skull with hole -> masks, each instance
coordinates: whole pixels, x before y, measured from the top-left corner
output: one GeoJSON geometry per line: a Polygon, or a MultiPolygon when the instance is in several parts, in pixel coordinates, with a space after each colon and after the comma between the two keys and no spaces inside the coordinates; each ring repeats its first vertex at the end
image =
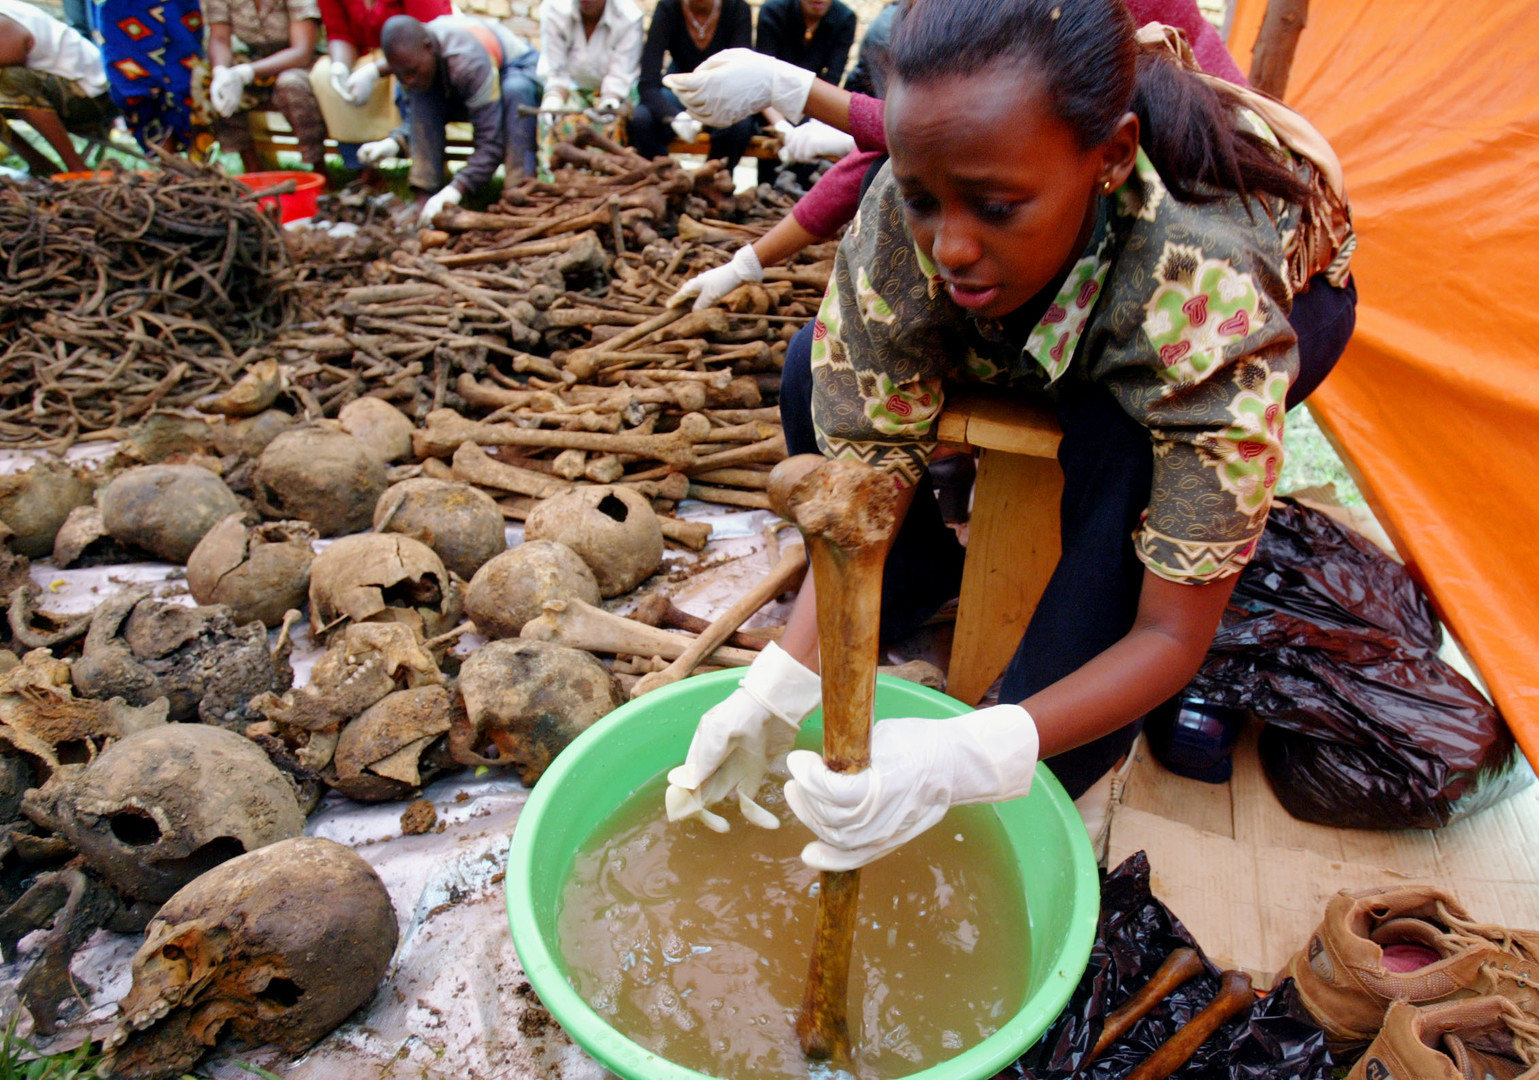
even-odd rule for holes
{"type": "Polygon", "coordinates": [[[600,603],[599,587],[593,572],[577,554],[563,544],[547,540],[531,540],[498,555],[478,570],[466,590],[465,603],[466,614],[476,625],[478,632],[489,638],[517,637],[525,622],[541,616],[546,601],[577,598],[596,606],[600,603]]]}
{"type": "Polygon", "coordinates": [[[132,963],[133,985],[120,1003],[121,1021],[107,1040],[109,1073],[124,1080],[154,1080],[185,1074],[227,1031],[250,1047],[270,1043],[296,1054],[309,1048],[373,996],[388,967],[398,936],[395,914],[383,883],[370,865],[350,849],[327,839],[303,837],[285,840],[224,863],[170,897],[153,920],[132,963]]]}
{"type": "Polygon", "coordinates": [[[647,499],[629,488],[596,486],[575,488],[539,502],[529,514],[525,524],[525,540],[553,540],[564,544],[578,554],[594,573],[602,596],[613,597],[630,590],[655,572],[662,560],[663,541],[659,522],[647,499]]]}
{"type": "Polygon", "coordinates": [[[56,535],[72,510],[90,503],[93,493],[91,485],[66,463],[50,456],[35,459],[30,468],[0,476],[0,519],[13,533],[10,545],[15,552],[30,558],[45,558],[52,552],[56,535]]]}
{"type": "Polygon", "coordinates": [[[285,611],[302,608],[308,593],[310,569],[314,556],[312,545],[318,534],[303,521],[280,521],[248,526],[243,516],[235,513],[222,520],[207,533],[187,559],[188,588],[199,604],[225,604],[238,625],[259,621],[270,628],[281,624],[285,611]]]}
{"type": "Polygon", "coordinates": [[[435,774],[452,764],[441,738],[463,714],[463,707],[444,687],[431,685],[394,692],[377,702],[343,728],[331,766],[324,775],[325,783],[358,801],[383,801],[407,797],[435,774]]]}
{"type": "Polygon", "coordinates": [[[469,765],[514,764],[525,784],[534,785],[553,759],[577,736],[625,700],[618,682],[597,659],[587,652],[545,642],[521,639],[492,641],[471,655],[461,667],[459,686],[467,711],[450,733],[450,751],[456,761],[469,765]],[[496,758],[486,756],[487,746],[496,748],[496,758]]]}
{"type": "Polygon", "coordinates": [[[225,606],[192,607],[150,599],[146,590],[129,590],[109,598],[94,612],[81,657],[70,665],[75,687],[86,697],[103,699],[120,695],[131,705],[144,706],[160,696],[170,698],[170,719],[178,722],[196,719],[240,731],[255,717],[250,707],[251,698],[265,691],[285,691],[293,681],[285,644],[275,653],[269,651],[266,630],[256,621],[238,627],[225,606]]]}
{"type": "Polygon", "coordinates": [[[255,500],[262,513],[269,518],[300,519],[312,525],[322,536],[342,536],[368,528],[375,505],[386,486],[386,469],[359,439],[340,430],[313,425],[281,433],[262,451],[255,478],[255,500]]]}
{"type": "Polygon", "coordinates": [[[433,549],[449,570],[468,582],[485,562],[507,549],[503,515],[493,500],[483,492],[465,483],[418,477],[392,485],[381,497],[374,513],[373,525],[376,532],[406,535],[433,549]]]}
{"type": "Polygon", "coordinates": [[[231,858],[303,832],[304,820],[292,784],[254,743],[234,732],[199,724],[164,724],[129,735],[108,746],[89,766],[65,765],[24,798],[23,810],[32,821],[65,837],[126,901],[162,902],[195,877],[231,858]]]}
{"type": "Polygon", "coordinates": [[[27,653],[20,664],[0,677],[0,740],[31,760],[46,775],[64,763],[83,763],[94,759],[104,742],[164,722],[168,704],[164,698],[142,709],[133,709],[117,697],[108,702],[74,697],[68,662],[54,658],[49,649],[36,649],[27,653]]]}
{"type": "Polygon", "coordinates": [[[175,563],[184,563],[203,536],[224,517],[242,510],[237,500],[221,478],[209,470],[193,465],[153,465],[133,468],[118,475],[102,492],[99,500],[104,528],[114,539],[175,563]]]}
{"type": "Polygon", "coordinates": [[[373,533],[342,537],[317,555],[311,568],[310,595],[312,629],[320,636],[343,622],[392,621],[407,624],[423,640],[450,630],[462,611],[463,585],[449,574],[439,557],[423,543],[403,535],[373,533]]]}

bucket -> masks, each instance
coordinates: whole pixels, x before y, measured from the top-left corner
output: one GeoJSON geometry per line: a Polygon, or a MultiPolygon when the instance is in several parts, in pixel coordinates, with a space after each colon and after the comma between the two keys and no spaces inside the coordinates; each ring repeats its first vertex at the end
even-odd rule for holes
{"type": "MultiPolygon", "coordinates": [[[[729,668],[678,682],[623,705],[577,738],[544,773],[521,812],[509,849],[505,885],[513,942],[537,997],[573,1039],[603,1066],[627,1080],[702,1080],[707,1075],[672,1063],[617,1032],[574,991],[567,979],[556,931],[561,897],[579,846],[645,783],[683,760],[700,715],[735,690],[743,672],[729,668]]],[[[1099,880],[1085,827],[1066,792],[1046,768],[1040,766],[1028,797],[994,805],[1028,891],[1030,975],[1026,1002],[997,1032],[951,1059],[914,1074],[914,1080],[986,1080],[1013,1061],[1045,1031],[1067,1003],[1088,962],[1099,913],[1099,880]]],[[[946,717],[972,712],[971,707],[916,684],[879,675],[875,701],[876,717],[946,717]]],[[[797,744],[815,750],[821,742],[821,712],[807,721],[797,744]]]]}
{"type": "MultiPolygon", "coordinates": [[[[318,197],[327,182],[325,176],[317,172],[277,170],[279,171],[247,172],[236,179],[259,194],[292,179],[295,183],[295,192],[274,197],[280,210],[280,218],[283,223],[313,216],[317,209],[318,197]]],[[[258,201],[265,208],[273,204],[274,198],[266,198],[258,201]]]]}

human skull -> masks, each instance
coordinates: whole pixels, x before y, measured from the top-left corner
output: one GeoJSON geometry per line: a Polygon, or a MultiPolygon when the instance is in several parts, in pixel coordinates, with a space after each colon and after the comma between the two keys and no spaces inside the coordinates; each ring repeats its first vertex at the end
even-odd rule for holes
{"type": "Polygon", "coordinates": [[[598,583],[593,573],[579,556],[564,544],[548,540],[530,540],[493,558],[478,570],[466,590],[465,603],[466,615],[475,622],[478,632],[489,638],[516,637],[526,622],[540,616],[547,601],[576,598],[597,606],[601,600],[598,583]]]}
{"type": "Polygon", "coordinates": [[[403,535],[373,533],[339,538],[315,557],[311,570],[310,595],[312,628],[318,636],[343,621],[394,621],[406,623],[424,639],[449,630],[460,616],[463,588],[452,579],[439,557],[426,545],[403,535]]]}
{"type": "Polygon", "coordinates": [[[280,625],[286,610],[302,608],[308,593],[310,568],[315,555],[311,545],[318,534],[303,521],[270,522],[248,527],[242,514],[233,514],[219,522],[203,538],[187,559],[187,584],[198,604],[226,604],[238,625],[259,621],[269,628],[280,625]]]}
{"type": "Polygon", "coordinates": [[[338,422],[344,431],[362,441],[376,459],[385,464],[411,456],[413,424],[400,410],[382,399],[365,396],[348,403],[338,413],[338,422]]]}
{"type": "Polygon", "coordinates": [[[121,1019],[108,1040],[109,1074],[127,1080],[153,1080],[180,1075],[191,1069],[226,1029],[250,1047],[272,1043],[294,1054],[307,1050],[372,996],[388,968],[398,937],[396,918],[386,889],[374,869],[351,849],[330,840],[298,836],[246,854],[211,870],[170,898],[147,928],[145,940],[132,961],[132,987],[120,1003],[121,1019]]]}
{"type": "Polygon", "coordinates": [[[132,734],[107,747],[89,766],[61,766],[43,786],[28,793],[22,809],[36,823],[63,835],[124,899],[158,902],[168,898],[186,883],[227,859],[301,833],[305,822],[290,782],[252,741],[232,732],[203,724],[165,724],[132,734]]]}
{"type": "Polygon", "coordinates": [[[92,487],[69,465],[55,458],[44,457],[36,459],[29,469],[0,476],[0,521],[12,531],[11,549],[32,559],[47,557],[52,551],[56,534],[73,509],[91,503],[92,487]]]}
{"type": "Polygon", "coordinates": [[[272,440],[262,452],[255,479],[256,503],[268,518],[301,519],[311,524],[323,536],[338,536],[368,529],[375,505],[386,486],[386,467],[371,455],[363,442],[343,431],[311,426],[284,432],[272,440]]]}
{"type": "Polygon", "coordinates": [[[394,692],[374,704],[343,728],[326,782],[350,797],[362,801],[382,801],[406,796],[448,763],[447,755],[435,755],[432,760],[423,760],[430,747],[449,731],[461,709],[445,687],[431,685],[394,692]]]}
{"type": "Polygon", "coordinates": [[[447,568],[467,581],[489,560],[506,550],[504,519],[495,502],[483,492],[465,483],[417,477],[393,485],[384,492],[374,512],[373,524],[376,531],[408,536],[428,546],[441,558],[447,568]]]}
{"type": "Polygon", "coordinates": [[[629,591],[656,571],[662,560],[663,542],[660,525],[648,501],[636,491],[622,487],[585,486],[545,499],[530,512],[525,524],[525,540],[555,540],[575,551],[593,571],[603,597],[613,597],[629,591]]]}
{"type": "Polygon", "coordinates": [[[68,662],[54,658],[49,649],[35,649],[26,654],[19,665],[0,676],[0,740],[44,766],[46,770],[57,769],[63,762],[80,763],[94,759],[100,746],[106,741],[165,721],[167,706],[165,698],[142,710],[133,709],[117,697],[108,702],[74,697],[68,662]]]}
{"type": "Polygon", "coordinates": [[[184,563],[203,536],[219,521],[242,508],[221,478],[205,468],[193,465],[152,465],[130,469],[116,477],[100,494],[103,525],[112,537],[174,563],[184,563]]]}
{"type": "Polygon", "coordinates": [[[450,737],[450,752],[462,764],[515,764],[525,785],[535,783],[554,758],[583,731],[624,701],[620,686],[606,668],[588,652],[546,642],[522,639],[492,641],[471,655],[461,667],[459,686],[467,710],[464,718],[456,723],[450,737]],[[497,758],[485,757],[485,745],[496,746],[497,758]]]}

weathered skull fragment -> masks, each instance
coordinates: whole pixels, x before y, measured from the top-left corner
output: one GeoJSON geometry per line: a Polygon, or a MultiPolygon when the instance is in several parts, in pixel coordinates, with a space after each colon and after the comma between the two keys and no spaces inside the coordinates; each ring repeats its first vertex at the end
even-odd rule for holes
{"type": "Polygon", "coordinates": [[[406,535],[433,549],[448,569],[468,581],[486,562],[507,549],[503,514],[489,495],[465,483],[420,477],[394,484],[382,495],[374,513],[373,525],[376,532],[406,535]]]}
{"type": "Polygon", "coordinates": [[[56,534],[72,510],[91,502],[93,489],[69,464],[52,457],[39,457],[28,469],[0,476],[0,519],[12,532],[11,549],[30,558],[46,558],[52,551],[56,534]]]}
{"type": "Polygon", "coordinates": [[[134,561],[138,556],[127,547],[110,536],[103,521],[100,509],[92,504],[72,509],[55,536],[52,556],[55,567],[62,569],[78,564],[85,565],[115,564],[134,561]]]}
{"type": "Polygon", "coordinates": [[[236,417],[250,417],[269,409],[287,386],[286,374],[276,360],[266,359],[252,364],[237,382],[220,394],[206,396],[194,402],[194,408],[201,412],[236,417]]]}
{"type": "Polygon", "coordinates": [[[368,529],[376,503],[386,486],[385,466],[371,455],[364,443],[343,431],[310,426],[279,434],[262,452],[256,473],[255,494],[258,507],[268,518],[301,519],[311,524],[323,536],[339,536],[368,529]]]}
{"type": "Polygon", "coordinates": [[[325,783],[362,802],[404,798],[453,761],[443,750],[441,739],[464,710],[443,686],[430,685],[394,692],[374,704],[342,729],[331,767],[325,774],[325,783]]]}
{"type": "Polygon", "coordinates": [[[192,1067],[226,1030],[250,1047],[272,1043],[296,1055],[310,1047],[369,999],[385,974],[397,941],[396,917],[384,885],[370,865],[344,845],[318,838],[298,837],[234,858],[181,890],[160,909],[132,963],[133,984],[120,1004],[122,1018],[108,1041],[110,1074],[125,1080],[150,1080],[181,1075],[192,1067]]]}
{"type": "Polygon", "coordinates": [[[582,732],[625,700],[618,682],[600,662],[589,653],[545,642],[526,640],[490,642],[470,656],[461,667],[459,686],[467,710],[463,720],[455,724],[450,736],[450,750],[455,760],[463,764],[514,764],[525,784],[534,784],[555,757],[582,732]],[[485,756],[488,746],[496,748],[496,758],[485,756]]]}
{"type": "Polygon", "coordinates": [[[530,540],[495,557],[478,570],[466,590],[465,611],[480,633],[489,638],[517,637],[525,622],[540,616],[547,601],[576,598],[596,606],[600,603],[599,586],[593,572],[579,556],[564,544],[549,540],[530,540]]]}
{"type": "Polygon", "coordinates": [[[310,570],[314,555],[312,544],[318,534],[303,521],[281,521],[248,526],[241,514],[227,517],[209,531],[187,559],[187,580],[190,591],[199,604],[227,604],[237,625],[256,620],[270,628],[281,624],[285,611],[302,608],[308,594],[310,570]]]}
{"type": "Polygon", "coordinates": [[[253,696],[267,691],[282,692],[293,682],[285,648],[269,653],[266,631],[259,622],[237,626],[224,606],[192,607],[150,599],[145,590],[128,590],[106,600],[94,613],[82,656],[70,665],[73,682],[82,695],[93,698],[123,697],[130,705],[144,705],[162,696],[170,699],[170,720],[181,722],[197,719],[239,731],[255,717],[249,706],[253,696]]]}
{"type": "Polygon", "coordinates": [[[0,740],[51,772],[63,763],[79,763],[93,760],[106,741],[165,722],[167,704],[163,698],[142,709],[133,709],[117,697],[108,702],[74,697],[68,662],[54,658],[48,648],[28,651],[20,665],[0,676],[0,740]]]}
{"type": "Polygon", "coordinates": [[[342,430],[362,441],[376,459],[385,464],[410,456],[412,452],[411,436],[415,426],[401,411],[382,399],[365,396],[348,403],[339,411],[338,420],[342,430]]]}
{"type": "Polygon", "coordinates": [[[312,565],[310,587],[312,630],[319,636],[343,622],[388,621],[404,622],[424,640],[444,632],[456,624],[462,609],[463,586],[452,578],[437,555],[423,543],[402,535],[373,533],[339,538],[317,555],[312,565]]]}
{"type": "Polygon", "coordinates": [[[255,459],[259,457],[269,444],[279,435],[295,427],[301,421],[293,415],[278,409],[268,409],[253,416],[237,418],[218,418],[209,425],[214,444],[220,454],[227,457],[255,459]]]}
{"type": "Polygon", "coordinates": [[[238,501],[220,477],[206,469],[192,465],[152,465],[130,469],[117,477],[102,491],[99,502],[104,526],[112,537],[174,563],[184,563],[199,541],[217,522],[241,509],[238,501]]]}
{"type": "Polygon", "coordinates": [[[593,486],[577,488],[541,501],[530,513],[525,524],[525,540],[554,540],[569,546],[592,569],[603,597],[611,597],[629,591],[656,571],[662,560],[663,541],[659,522],[647,499],[629,488],[593,486]]]}
{"type": "Polygon", "coordinates": [[[125,900],[162,902],[192,879],[230,858],[302,832],[304,823],[291,783],[253,742],[232,732],[200,724],[164,724],[131,734],[110,745],[89,766],[65,765],[24,798],[23,810],[34,823],[62,834],[125,900]]]}

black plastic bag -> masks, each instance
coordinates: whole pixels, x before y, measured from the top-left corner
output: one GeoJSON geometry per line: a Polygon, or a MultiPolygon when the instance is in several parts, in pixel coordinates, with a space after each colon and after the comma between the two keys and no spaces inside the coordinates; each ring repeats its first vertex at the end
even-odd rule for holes
{"type": "Polygon", "coordinates": [[[1435,654],[1442,635],[1429,603],[1405,569],[1364,538],[1318,512],[1281,499],[1274,506],[1258,551],[1241,576],[1206,662],[1186,692],[1221,705],[1249,710],[1267,722],[1258,745],[1263,764],[1278,799],[1295,818],[1332,826],[1371,829],[1437,828],[1492,805],[1533,780],[1498,712],[1468,680],[1435,654]]]}
{"type": "MultiPolygon", "coordinates": [[[[1204,957],[1206,973],[1186,982],[1087,1068],[1082,1064],[1099,1036],[1106,1016],[1145,984],[1171,952],[1184,946],[1202,950],[1182,924],[1150,891],[1148,857],[1138,851],[1104,878],[1100,921],[1089,964],[1067,1007],[1040,1040],[1001,1076],[1029,1080],[1114,1080],[1126,1075],[1210,1001],[1219,987],[1218,970],[1204,957]]],[[[1258,1002],[1249,1016],[1237,1017],[1216,1032],[1174,1076],[1183,1080],[1327,1080],[1333,1066],[1322,1032],[1301,1008],[1290,979],[1258,1002]]]]}

